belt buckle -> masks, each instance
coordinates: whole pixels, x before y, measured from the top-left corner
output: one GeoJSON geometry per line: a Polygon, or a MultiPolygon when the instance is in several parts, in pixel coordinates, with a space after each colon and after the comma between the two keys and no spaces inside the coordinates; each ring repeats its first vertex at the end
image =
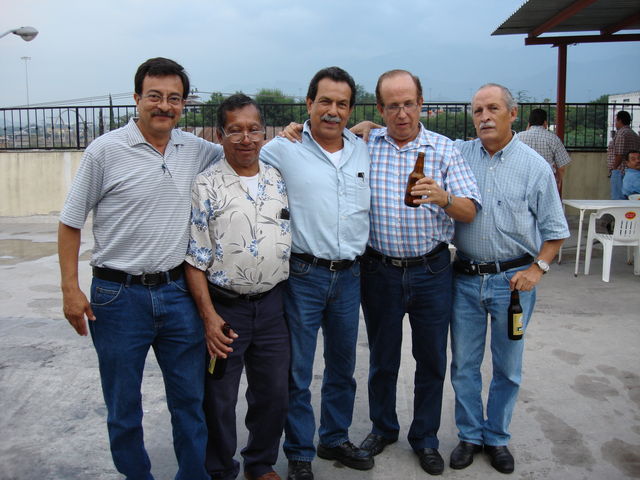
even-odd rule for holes
{"type": "Polygon", "coordinates": [[[331,260],[329,265],[329,269],[331,272],[335,272],[339,270],[335,267],[341,262],[339,261],[335,261],[331,260]]]}
{"type": "Polygon", "coordinates": [[[488,264],[484,263],[486,264],[475,264],[475,267],[478,275],[487,275],[493,273],[490,271],[483,271],[483,267],[489,268],[492,264],[488,264]]]}
{"type": "Polygon", "coordinates": [[[140,276],[140,281],[143,286],[154,286],[160,283],[161,277],[160,278],[161,273],[145,273],[140,276]]]}
{"type": "Polygon", "coordinates": [[[403,261],[402,259],[398,259],[390,258],[390,261],[391,265],[397,267],[401,268],[405,265],[403,265],[403,261]]]}

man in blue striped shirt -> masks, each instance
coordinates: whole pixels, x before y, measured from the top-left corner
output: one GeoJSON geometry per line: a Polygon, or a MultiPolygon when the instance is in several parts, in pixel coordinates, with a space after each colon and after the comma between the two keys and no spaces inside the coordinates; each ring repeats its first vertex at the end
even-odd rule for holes
{"type": "Polygon", "coordinates": [[[454,243],[458,250],[455,268],[453,315],[451,324],[452,362],[451,376],[456,397],[455,414],[460,442],[451,454],[450,466],[455,469],[465,468],[472,463],[474,454],[484,449],[494,468],[502,473],[511,473],[514,469],[514,459],[507,447],[510,437],[508,429],[519,390],[524,342],[510,340],[508,336],[508,311],[513,290],[518,290],[523,313],[523,330],[525,330],[535,304],[535,288],[569,233],[551,167],[539,154],[519,140],[510,127],[517,117],[517,104],[508,89],[500,85],[489,84],[480,88],[472,100],[473,120],[479,139],[456,143],[475,175],[483,198],[483,207],[473,222],[467,224],[457,222],[454,243]],[[485,414],[483,409],[481,368],[487,331],[487,315],[491,320],[491,344],[493,372],[485,414]]]}
{"type": "Polygon", "coordinates": [[[466,222],[473,220],[480,202],[480,196],[473,175],[450,139],[426,130],[419,120],[423,100],[421,84],[419,78],[405,70],[392,70],[380,76],[376,89],[377,107],[387,127],[371,131],[368,142],[371,159],[371,192],[370,236],[367,249],[361,261],[362,305],[366,323],[370,350],[369,401],[372,430],[360,447],[375,455],[397,440],[400,428],[396,412],[396,387],[401,355],[403,319],[408,312],[412,331],[413,355],[416,361],[414,415],[408,434],[409,442],[419,458],[421,467],[429,474],[442,474],[444,463],[438,451],[437,433],[440,423],[443,389],[446,367],[446,353],[452,301],[452,273],[448,244],[452,241],[455,220],[466,222]],[[425,153],[424,177],[413,190],[415,209],[404,205],[405,187],[419,152],[425,153]]]}
{"type": "Polygon", "coordinates": [[[112,457],[117,470],[128,479],[152,480],[151,466],[143,441],[141,385],[146,356],[152,346],[165,380],[167,403],[171,414],[178,469],[175,480],[209,480],[204,464],[207,433],[203,410],[205,355],[203,324],[187,288],[182,268],[189,237],[188,228],[191,209],[190,194],[193,180],[209,163],[221,157],[222,147],[176,129],[189,91],[189,79],[182,66],[169,59],[155,58],[141,64],[135,76],[135,100],[139,115],[127,124],[96,139],[86,150],[60,217],[58,243],[64,315],[80,336],[90,332],[98,357],[102,388],[108,414],[107,420],[112,457]],[[93,277],[90,303],[80,288],[78,278],[78,259],[82,229],[89,211],[93,211],[93,233],[95,244],[92,254],[93,277]]]}

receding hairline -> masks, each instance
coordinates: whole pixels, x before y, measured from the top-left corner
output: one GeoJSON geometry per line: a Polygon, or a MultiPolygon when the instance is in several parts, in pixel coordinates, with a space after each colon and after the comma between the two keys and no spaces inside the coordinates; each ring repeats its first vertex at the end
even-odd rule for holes
{"type": "Polygon", "coordinates": [[[381,91],[383,82],[388,79],[390,79],[401,76],[407,76],[411,80],[416,90],[417,95],[417,99],[422,98],[422,86],[420,81],[418,77],[409,71],[402,69],[394,69],[383,73],[378,79],[376,86],[376,100],[379,104],[383,105],[382,99],[382,95],[381,91]]]}
{"type": "Polygon", "coordinates": [[[474,100],[479,93],[483,90],[491,88],[496,88],[500,90],[502,98],[505,102],[506,107],[510,110],[519,107],[513,96],[508,88],[502,85],[495,83],[488,83],[479,87],[474,94],[471,100],[471,104],[473,105],[474,100]]]}

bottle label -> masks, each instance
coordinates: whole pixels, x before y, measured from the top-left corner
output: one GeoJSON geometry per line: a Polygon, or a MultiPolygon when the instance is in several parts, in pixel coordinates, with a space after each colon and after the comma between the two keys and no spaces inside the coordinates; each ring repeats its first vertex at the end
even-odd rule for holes
{"type": "Polygon", "coordinates": [[[523,314],[521,313],[514,313],[513,316],[513,321],[512,325],[513,329],[512,334],[515,336],[519,336],[523,335],[523,322],[522,318],[523,314]]]}

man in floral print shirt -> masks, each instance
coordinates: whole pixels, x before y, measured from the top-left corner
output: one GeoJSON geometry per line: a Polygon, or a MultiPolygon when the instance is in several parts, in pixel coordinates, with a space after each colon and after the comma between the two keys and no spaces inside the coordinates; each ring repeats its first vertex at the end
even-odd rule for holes
{"type": "Polygon", "coordinates": [[[258,156],[264,140],[264,125],[256,102],[242,93],[226,99],[219,107],[217,132],[224,149],[224,159],[197,176],[192,189],[192,209],[189,246],[186,258],[187,281],[205,326],[206,339],[209,355],[227,359],[226,371],[220,380],[207,375],[204,406],[209,436],[206,455],[206,469],[213,479],[235,479],[239,472],[239,463],[233,458],[236,451],[235,410],[241,373],[246,367],[248,410],[245,421],[250,433],[247,446],[242,450],[245,477],[249,479],[272,480],[280,478],[273,470],[286,417],[288,398],[289,336],[283,313],[281,283],[288,278],[291,239],[287,195],[282,178],[276,169],[259,161],[258,156]],[[227,337],[222,330],[226,322],[231,328],[227,337]]]}

